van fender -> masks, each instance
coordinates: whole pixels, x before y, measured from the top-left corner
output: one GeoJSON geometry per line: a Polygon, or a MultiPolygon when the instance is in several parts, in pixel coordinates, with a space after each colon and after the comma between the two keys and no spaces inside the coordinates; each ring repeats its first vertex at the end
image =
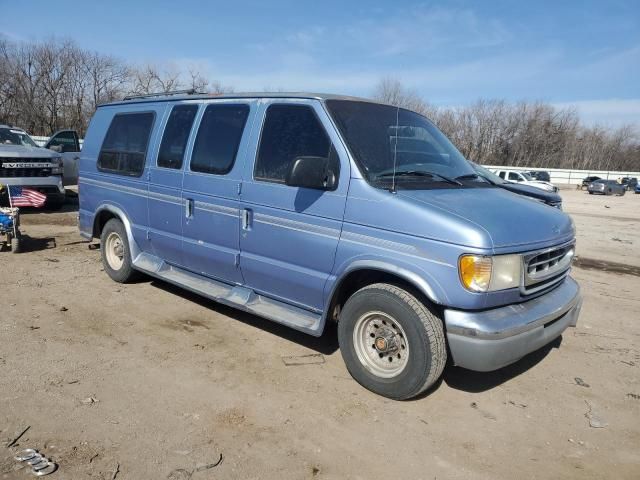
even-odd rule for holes
{"type": "Polygon", "coordinates": [[[426,296],[429,300],[435,304],[447,304],[448,300],[446,291],[437,279],[428,272],[416,266],[400,261],[395,260],[393,264],[388,261],[376,258],[360,258],[340,267],[337,274],[330,276],[327,282],[329,293],[326,298],[322,324],[322,329],[329,314],[330,304],[342,282],[350,273],[359,270],[376,270],[396,276],[406,281],[415,287],[426,296]]]}
{"type": "Polygon", "coordinates": [[[94,226],[96,220],[101,212],[107,211],[115,215],[124,224],[131,255],[133,262],[142,252],[138,245],[134,239],[130,220],[122,207],[120,206],[109,203],[104,203],[97,208],[94,215],[94,226]]]}

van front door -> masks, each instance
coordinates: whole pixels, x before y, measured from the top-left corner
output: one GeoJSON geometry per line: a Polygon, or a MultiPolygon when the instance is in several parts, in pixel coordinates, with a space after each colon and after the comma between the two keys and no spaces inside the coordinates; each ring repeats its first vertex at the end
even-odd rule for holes
{"type": "Polygon", "coordinates": [[[183,218],[183,249],[186,268],[196,273],[229,283],[243,284],[239,264],[239,237],[240,223],[239,198],[243,164],[250,135],[251,111],[257,109],[257,101],[224,100],[208,104],[202,114],[192,152],[189,166],[185,171],[183,186],[183,199],[186,208],[183,218]]]}
{"type": "Polygon", "coordinates": [[[284,102],[279,98],[262,103],[258,118],[263,120],[261,133],[259,128],[254,128],[253,139],[255,162],[246,161],[241,197],[242,219],[240,242],[241,256],[240,263],[246,286],[261,294],[313,311],[322,311],[324,286],[333,268],[344,212],[350,172],[346,153],[322,105],[314,100],[292,100],[284,102]],[[284,181],[291,165],[299,157],[327,157],[335,167],[338,180],[337,187],[333,191],[287,186],[284,181]]]}
{"type": "Polygon", "coordinates": [[[172,264],[179,265],[184,265],[182,250],[182,219],[185,208],[182,199],[183,166],[192,127],[199,107],[198,103],[178,103],[172,107],[167,119],[156,161],[149,167],[148,174],[149,181],[148,188],[149,240],[155,254],[162,259],[172,264]]]}

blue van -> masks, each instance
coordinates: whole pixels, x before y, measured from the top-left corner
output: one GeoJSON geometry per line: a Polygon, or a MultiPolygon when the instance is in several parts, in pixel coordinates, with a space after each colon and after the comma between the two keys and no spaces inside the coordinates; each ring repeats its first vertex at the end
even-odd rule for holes
{"type": "Polygon", "coordinates": [[[262,93],[221,95],[189,94],[136,97],[100,106],[91,121],[81,154],[79,228],[85,239],[100,238],[103,268],[113,280],[125,283],[141,272],[221,302],[319,337],[328,322],[337,322],[338,340],[346,366],[356,380],[371,391],[395,399],[408,399],[425,391],[439,379],[447,362],[476,371],[496,370],[551,342],[577,321],[581,305],[579,286],[569,275],[575,244],[574,222],[560,210],[523,198],[485,181],[429,119],[409,110],[352,97],[312,94],[262,93]]]}

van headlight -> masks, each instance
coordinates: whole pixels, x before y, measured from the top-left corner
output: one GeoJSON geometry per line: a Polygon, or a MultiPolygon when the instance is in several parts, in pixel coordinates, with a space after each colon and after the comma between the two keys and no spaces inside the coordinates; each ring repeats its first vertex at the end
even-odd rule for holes
{"type": "Polygon", "coordinates": [[[495,291],[518,287],[520,283],[522,268],[522,260],[520,255],[514,254],[507,255],[487,256],[467,254],[469,255],[462,255],[459,260],[459,276],[464,287],[469,290],[475,292],[480,292],[495,291]]]}

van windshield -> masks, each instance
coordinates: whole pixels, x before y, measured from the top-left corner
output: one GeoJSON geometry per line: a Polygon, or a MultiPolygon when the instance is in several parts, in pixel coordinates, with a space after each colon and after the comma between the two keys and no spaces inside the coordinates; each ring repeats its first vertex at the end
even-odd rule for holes
{"type": "Polygon", "coordinates": [[[459,188],[470,183],[478,184],[478,176],[469,163],[448,139],[427,118],[412,111],[392,106],[361,101],[343,100],[327,100],[327,107],[363,174],[369,183],[378,188],[427,188],[431,186],[459,188]]]}
{"type": "Polygon", "coordinates": [[[0,129],[0,145],[13,145],[28,146],[37,147],[37,145],[26,132],[18,129],[8,128],[4,127],[0,129]]]}

